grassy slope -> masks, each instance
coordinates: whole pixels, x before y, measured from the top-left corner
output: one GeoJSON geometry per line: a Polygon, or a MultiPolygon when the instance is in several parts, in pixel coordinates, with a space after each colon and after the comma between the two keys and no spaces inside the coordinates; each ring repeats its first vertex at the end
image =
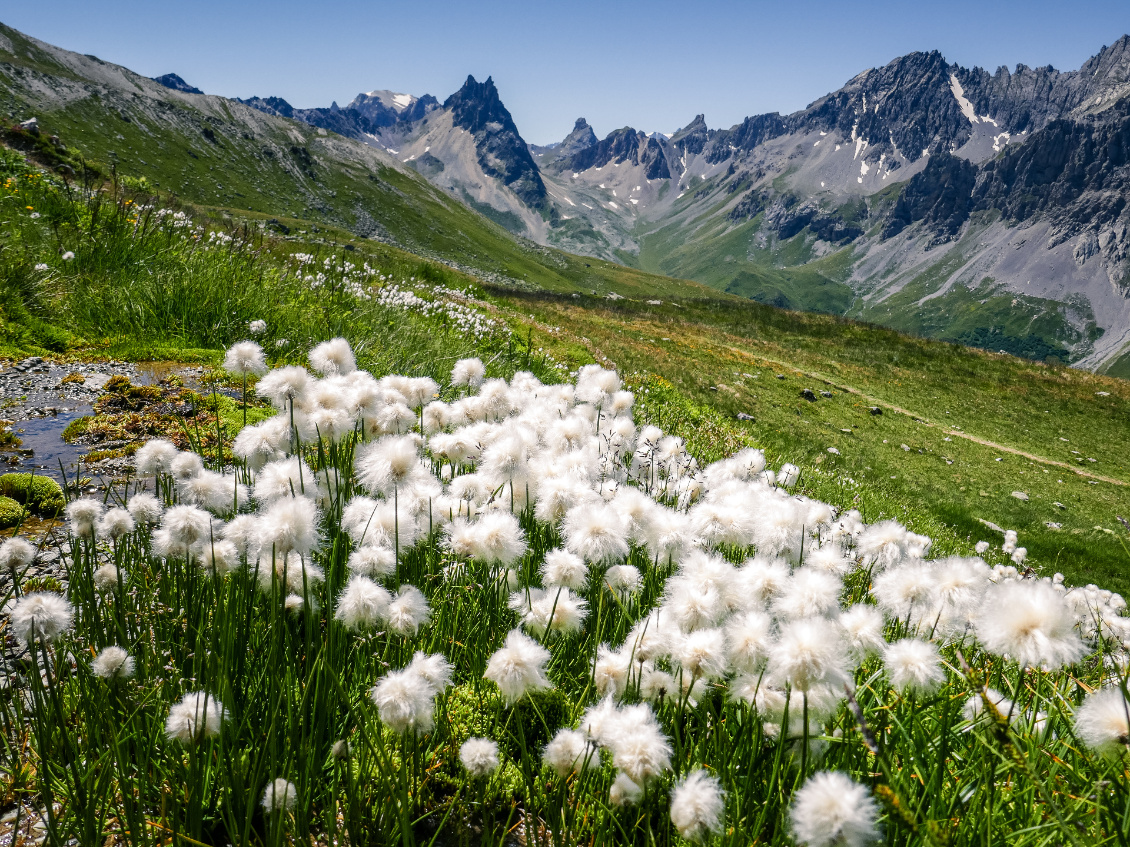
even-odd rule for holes
{"type": "MultiPolygon", "coordinates": [[[[1130,386],[1117,380],[913,338],[836,319],[782,312],[751,303],[738,308],[709,301],[676,302],[658,308],[623,302],[612,305],[531,295],[506,295],[517,312],[536,315],[545,325],[566,328],[587,348],[627,371],[655,374],[670,382],[678,395],[715,412],[712,434],[698,445],[704,451],[720,440],[764,446],[776,460],[790,460],[863,483],[875,508],[866,518],[877,519],[876,510],[920,524],[949,549],[966,548],[976,540],[1000,538],[977,519],[1019,530],[1036,566],[1124,591],[1130,588],[1115,514],[1130,514],[1130,488],[1078,475],[1072,468],[1130,483],[1130,463],[1125,456],[1125,423],[1130,407],[1130,386]],[[957,431],[1050,461],[1034,460],[960,437],[957,431]],[[812,403],[799,396],[804,387],[814,389],[819,399],[812,403]],[[756,422],[736,422],[739,410],[754,415],[756,422]],[[886,404],[883,416],[869,413],[873,403],[886,404]],[[1027,503],[1012,496],[1013,490],[1027,493],[1027,503]]],[[[848,506],[856,495],[854,488],[838,497],[820,492],[848,506]]]]}
{"type": "Polygon", "coordinates": [[[574,256],[522,240],[430,185],[424,178],[364,144],[321,132],[298,122],[269,116],[219,97],[179,94],[116,66],[43,46],[0,24],[0,35],[13,45],[8,51],[0,44],[0,110],[14,122],[36,115],[44,136],[56,134],[108,174],[115,165],[121,173],[145,180],[146,187],[216,211],[277,218],[286,226],[328,225],[360,235],[386,240],[409,251],[465,267],[489,278],[502,278],[547,289],[662,293],[686,289],[682,281],[642,274],[605,261],[574,256]]]}

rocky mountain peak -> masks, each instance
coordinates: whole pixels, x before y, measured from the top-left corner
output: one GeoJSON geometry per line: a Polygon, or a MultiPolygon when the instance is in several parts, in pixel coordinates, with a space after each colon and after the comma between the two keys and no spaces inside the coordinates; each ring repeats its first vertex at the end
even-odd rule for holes
{"type": "Polygon", "coordinates": [[[161,76],[152,78],[152,80],[170,89],[193,94],[203,94],[203,91],[190,85],[178,75],[174,73],[169,73],[161,76]]]}
{"type": "Polygon", "coordinates": [[[558,154],[563,157],[570,157],[583,150],[593,146],[598,143],[597,137],[585,118],[579,117],[576,121],[573,129],[561,143],[558,149],[558,154]]]}
{"type": "Polygon", "coordinates": [[[510,114],[501,101],[498,91],[491,77],[480,83],[470,74],[464,85],[444,102],[443,108],[451,113],[453,124],[474,136],[479,165],[485,173],[500,180],[529,206],[539,209],[545,202],[547,193],[539,171],[510,114]]]}

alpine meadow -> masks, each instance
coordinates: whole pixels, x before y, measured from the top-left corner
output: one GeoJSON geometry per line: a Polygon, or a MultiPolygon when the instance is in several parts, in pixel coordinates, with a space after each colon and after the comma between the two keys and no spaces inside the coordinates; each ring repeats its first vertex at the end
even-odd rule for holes
{"type": "Polygon", "coordinates": [[[1130,475],[1130,206],[1130,37],[1102,49],[1077,71],[967,68],[918,52],[865,72],[798,113],[754,116],[730,129],[708,129],[702,116],[672,134],[618,130],[600,140],[582,117],[563,143],[526,143],[492,79],[468,81],[447,100],[376,90],[342,107],[297,109],[278,96],[233,99],[202,93],[175,74],[151,79],[0,26],[0,454],[0,665],[0,845],[360,845],[529,847],[1127,845],[1130,836],[1130,475]]]}

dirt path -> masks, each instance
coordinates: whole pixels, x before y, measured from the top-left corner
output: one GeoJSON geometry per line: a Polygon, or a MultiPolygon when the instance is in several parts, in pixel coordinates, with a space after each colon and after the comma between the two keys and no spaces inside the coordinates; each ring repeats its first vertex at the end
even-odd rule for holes
{"type": "Polygon", "coordinates": [[[997,443],[948,427],[931,422],[922,415],[870,395],[851,386],[845,385],[819,373],[801,370],[791,363],[752,353],[727,345],[728,350],[737,354],[790,369],[832,387],[861,398],[873,405],[907,416],[928,427],[941,429],[946,435],[958,437],[1003,452],[1023,457],[1039,463],[1064,469],[1080,476],[1120,486],[1126,486],[1127,482],[1114,478],[1080,469],[1065,462],[1050,459],[1022,450],[997,443]]]}

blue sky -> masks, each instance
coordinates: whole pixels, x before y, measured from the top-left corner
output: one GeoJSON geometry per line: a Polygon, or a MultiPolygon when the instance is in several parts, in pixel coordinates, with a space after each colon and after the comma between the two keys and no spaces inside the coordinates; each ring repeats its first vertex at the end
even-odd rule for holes
{"type": "Polygon", "coordinates": [[[989,68],[1017,63],[1071,69],[1130,30],[1130,4],[1126,0],[995,2],[728,2],[721,0],[631,2],[513,2],[506,0],[403,2],[214,0],[166,2],[56,0],[13,4],[0,11],[2,22],[50,43],[115,62],[150,76],[174,71],[206,92],[228,96],[277,95],[302,108],[348,102],[359,91],[381,88],[446,98],[470,73],[481,79],[492,74],[524,138],[536,144],[562,139],[578,116],[586,117],[600,136],[626,124],[648,131],[673,131],[703,111],[709,127],[730,126],[748,115],[771,111],[790,112],[837,88],[860,71],[914,50],[938,49],[952,62],[989,68]]]}

